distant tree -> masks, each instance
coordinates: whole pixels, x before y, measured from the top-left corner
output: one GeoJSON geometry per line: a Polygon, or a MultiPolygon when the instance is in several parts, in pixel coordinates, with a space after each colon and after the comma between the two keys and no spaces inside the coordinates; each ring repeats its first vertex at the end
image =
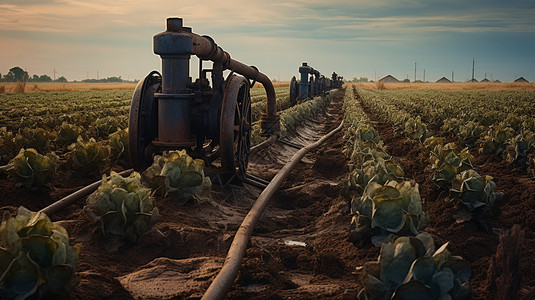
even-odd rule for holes
{"type": "Polygon", "coordinates": [[[19,67],[14,67],[9,70],[9,71],[4,77],[5,81],[10,82],[24,81],[28,79],[28,73],[19,67]]]}
{"type": "Polygon", "coordinates": [[[42,75],[39,77],[39,81],[42,82],[51,82],[53,81],[51,77],[47,75],[42,75]]]}
{"type": "Polygon", "coordinates": [[[31,82],[39,82],[39,76],[34,74],[29,80],[31,82]]]}
{"type": "Polygon", "coordinates": [[[64,76],[62,76],[58,78],[53,82],[68,82],[68,81],[64,76]]]}

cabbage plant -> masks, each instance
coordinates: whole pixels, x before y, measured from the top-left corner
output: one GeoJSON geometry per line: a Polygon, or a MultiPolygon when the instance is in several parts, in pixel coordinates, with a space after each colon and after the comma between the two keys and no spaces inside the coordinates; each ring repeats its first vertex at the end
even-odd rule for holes
{"type": "Polygon", "coordinates": [[[122,242],[131,243],[136,242],[139,236],[148,231],[153,230],[158,218],[159,214],[158,208],[154,207],[154,200],[151,194],[150,188],[144,187],[141,182],[141,177],[139,173],[133,172],[130,176],[125,178],[117,173],[112,171],[110,176],[103,175],[101,186],[87,198],[83,211],[87,218],[98,225],[103,234],[109,236],[118,238],[122,242]]]}
{"type": "Polygon", "coordinates": [[[363,267],[366,281],[365,288],[361,290],[358,296],[359,300],[372,299],[376,300],[401,299],[428,299],[432,300],[451,299],[471,299],[472,291],[469,281],[471,273],[468,263],[461,257],[452,255],[447,249],[448,242],[435,251],[434,239],[428,234],[424,232],[413,237],[399,237],[392,242],[384,243],[381,248],[380,256],[377,261],[367,262],[363,267]]]}
{"type": "Polygon", "coordinates": [[[45,155],[39,154],[36,150],[31,148],[27,149],[22,148],[19,152],[18,155],[9,162],[7,171],[15,181],[17,186],[22,186],[31,190],[36,190],[46,188],[51,189],[53,180],[54,180],[59,158],[53,153],[49,153],[45,155]]]}
{"type": "Polygon", "coordinates": [[[485,131],[485,127],[474,121],[470,121],[461,126],[457,134],[462,144],[468,147],[473,147],[480,138],[485,131]]]}
{"type": "Polygon", "coordinates": [[[194,198],[204,190],[210,188],[211,184],[210,178],[204,175],[204,161],[200,159],[193,159],[186,153],[186,149],[179,151],[169,151],[162,156],[158,155],[154,157],[154,163],[142,173],[143,180],[148,183],[157,194],[164,196],[170,193],[174,195],[183,203],[187,202],[190,199],[194,198]]]}
{"type": "Polygon", "coordinates": [[[492,180],[493,178],[487,175],[483,176],[479,175],[475,170],[467,170],[455,176],[457,177],[452,182],[451,194],[453,195],[452,201],[457,202],[459,211],[454,216],[458,222],[462,222],[470,220],[472,216],[477,221],[479,221],[483,215],[495,215],[495,211],[497,208],[497,202],[503,197],[503,193],[495,191],[496,185],[492,180]]]}
{"type": "Polygon", "coordinates": [[[98,118],[94,123],[94,127],[93,127],[96,131],[96,135],[104,139],[108,139],[109,135],[119,130],[120,130],[120,125],[121,125],[117,117],[108,116],[103,118],[98,118]]]}
{"type": "Polygon", "coordinates": [[[393,180],[398,182],[402,181],[404,174],[403,170],[396,161],[392,158],[383,159],[381,156],[373,160],[369,160],[364,163],[360,169],[356,168],[350,173],[348,182],[353,186],[361,190],[364,190],[368,183],[372,181],[382,185],[389,181],[393,180]]]}
{"type": "Polygon", "coordinates": [[[480,153],[488,155],[501,155],[504,150],[505,150],[507,142],[514,137],[514,131],[511,127],[507,127],[502,123],[498,124],[491,127],[486,134],[480,141],[480,153]]]}
{"type": "Polygon", "coordinates": [[[78,126],[64,122],[63,122],[58,132],[56,139],[56,143],[59,147],[63,148],[75,143],[82,132],[82,128],[78,126]]]}
{"type": "Polygon", "coordinates": [[[38,298],[51,298],[66,297],[76,284],[75,273],[78,266],[78,259],[81,247],[80,245],[70,246],[68,234],[64,228],[51,222],[49,218],[43,213],[37,212],[32,212],[21,206],[16,216],[3,221],[0,227],[0,299],[25,299],[31,296],[38,298]]]}
{"type": "Polygon", "coordinates": [[[96,142],[94,138],[90,138],[89,141],[84,141],[80,135],[75,143],[68,147],[69,151],[68,156],[73,169],[78,173],[89,176],[96,176],[103,170],[106,165],[109,152],[109,148],[101,142],[96,142]]]}
{"type": "Polygon", "coordinates": [[[420,116],[419,116],[415,118],[410,118],[405,122],[404,126],[404,130],[411,138],[419,141],[422,142],[424,141],[428,133],[427,125],[422,122],[420,116]]]}
{"type": "Polygon", "coordinates": [[[50,142],[49,133],[42,128],[33,129],[26,127],[23,128],[19,129],[19,131],[13,140],[16,145],[21,148],[32,148],[36,150],[41,153],[47,153],[50,149],[50,142]]]}
{"type": "Polygon", "coordinates": [[[7,163],[16,155],[20,148],[16,144],[13,140],[15,136],[12,131],[7,130],[7,127],[0,127],[0,164],[3,165],[7,163]]]}
{"type": "Polygon", "coordinates": [[[451,182],[458,173],[474,168],[471,161],[472,157],[467,147],[462,150],[458,150],[454,143],[450,143],[443,146],[437,145],[434,150],[430,152],[429,162],[431,163],[433,172],[432,181],[440,188],[447,191],[451,188],[451,182]]]}
{"type": "Polygon", "coordinates": [[[360,243],[363,239],[371,238],[372,243],[377,246],[380,246],[382,242],[388,239],[389,235],[406,236],[413,236],[417,234],[426,227],[428,220],[428,216],[422,210],[422,205],[418,188],[418,184],[413,184],[407,181],[400,182],[390,181],[383,185],[372,181],[366,187],[361,197],[354,196],[351,202],[351,212],[353,215],[352,224],[354,227],[354,232],[349,235],[353,243],[360,243]]]}
{"type": "Polygon", "coordinates": [[[123,166],[127,167],[131,165],[130,158],[129,149],[128,129],[122,129],[124,130],[119,130],[109,135],[109,143],[111,158],[112,162],[117,163],[123,166]]]}
{"type": "Polygon", "coordinates": [[[526,168],[529,162],[529,155],[535,155],[535,133],[528,130],[526,130],[516,136],[507,142],[505,150],[503,154],[504,159],[511,165],[509,166],[515,168],[517,167],[526,168]]]}

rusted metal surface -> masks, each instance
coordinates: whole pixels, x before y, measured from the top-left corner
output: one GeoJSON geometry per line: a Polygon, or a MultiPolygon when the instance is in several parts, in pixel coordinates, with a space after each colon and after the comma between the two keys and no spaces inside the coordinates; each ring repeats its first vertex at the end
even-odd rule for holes
{"type": "Polygon", "coordinates": [[[161,87],[161,76],[158,72],[154,71],[140,81],[137,85],[133,95],[130,111],[128,128],[129,132],[129,148],[130,158],[134,168],[137,171],[142,171],[152,164],[151,148],[152,141],[156,138],[158,122],[157,104],[154,95],[161,87]]]}
{"type": "Polygon", "coordinates": [[[248,158],[250,150],[251,121],[249,87],[248,82],[244,77],[236,75],[232,75],[228,80],[225,90],[222,107],[221,116],[220,138],[221,164],[224,172],[231,174],[237,173],[240,179],[244,178],[248,164],[248,158]]]}
{"type": "MultiPolygon", "coordinates": [[[[180,75],[180,79],[172,79],[166,80],[166,70],[170,70],[171,76],[174,76],[176,71],[185,68],[186,60],[189,64],[189,55],[195,55],[204,60],[209,60],[217,63],[221,63],[225,70],[230,70],[262,84],[266,92],[267,96],[266,115],[264,122],[274,122],[278,119],[276,113],[276,94],[271,80],[264,74],[254,67],[248,66],[231,58],[230,54],[226,52],[220,47],[215,42],[210,36],[201,36],[191,32],[191,28],[183,27],[183,22],[181,18],[169,18],[167,21],[167,30],[154,36],[154,52],[162,56],[162,71],[164,79],[163,90],[164,94],[169,91],[175,92],[183,88],[186,75],[180,75]],[[164,69],[164,60],[180,61],[164,69]]],[[[267,127],[276,128],[276,126],[264,126],[267,127]]],[[[185,73],[189,78],[189,72],[185,73]]]]}
{"type": "Polygon", "coordinates": [[[136,170],[141,170],[151,164],[153,155],[167,150],[184,149],[194,158],[200,158],[232,176],[245,177],[250,149],[250,136],[252,128],[249,89],[256,82],[261,83],[266,91],[267,97],[266,111],[260,119],[263,136],[278,134],[280,127],[280,121],[277,113],[275,91],[272,83],[268,77],[253,66],[248,66],[231,58],[230,54],[217,45],[211,37],[192,33],[192,29],[184,26],[181,18],[168,18],[165,32],[157,33],[153,38],[154,53],[161,57],[162,65],[162,73],[155,84],[152,74],[143,80],[134,93],[130,119],[130,144],[133,151],[131,158],[136,170]],[[199,77],[193,83],[190,77],[190,60],[192,55],[199,57],[199,77]],[[203,61],[213,62],[211,69],[204,69],[203,61]],[[223,74],[224,70],[232,71],[225,81],[223,74]],[[211,73],[211,83],[207,74],[211,73]]]}

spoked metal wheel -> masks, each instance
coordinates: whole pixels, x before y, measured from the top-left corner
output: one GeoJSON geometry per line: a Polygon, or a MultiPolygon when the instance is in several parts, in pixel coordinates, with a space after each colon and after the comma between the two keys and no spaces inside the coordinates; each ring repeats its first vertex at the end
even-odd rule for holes
{"type": "Polygon", "coordinates": [[[161,85],[162,77],[157,71],[153,71],[138,83],[134,92],[130,110],[129,121],[129,144],[130,158],[134,168],[137,171],[142,171],[152,164],[152,157],[153,153],[152,142],[157,136],[157,122],[158,124],[157,104],[154,98],[154,94],[161,91],[161,85]]]}
{"type": "Polygon", "coordinates": [[[223,172],[232,175],[236,174],[239,179],[244,179],[247,169],[250,150],[250,144],[252,127],[251,118],[251,104],[249,90],[249,82],[244,77],[237,75],[231,75],[227,80],[221,109],[220,128],[220,155],[223,172]]]}
{"type": "Polygon", "coordinates": [[[295,76],[293,76],[290,82],[290,100],[291,106],[295,106],[297,103],[297,97],[298,91],[297,89],[298,85],[295,76]]]}

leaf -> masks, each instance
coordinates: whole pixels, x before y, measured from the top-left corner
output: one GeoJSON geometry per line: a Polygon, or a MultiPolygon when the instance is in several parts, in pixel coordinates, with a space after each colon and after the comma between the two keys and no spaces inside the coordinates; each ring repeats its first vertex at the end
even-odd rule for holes
{"type": "Polygon", "coordinates": [[[41,289],[45,292],[50,292],[58,294],[62,292],[69,284],[73,280],[74,272],[73,268],[68,265],[63,264],[61,265],[54,265],[47,268],[43,270],[43,277],[45,281],[41,289]]]}
{"type": "Polygon", "coordinates": [[[439,295],[441,296],[449,292],[454,286],[454,274],[451,269],[447,268],[445,268],[433,274],[432,282],[432,286],[434,287],[438,287],[439,291],[440,291],[439,295]]]}
{"type": "Polygon", "coordinates": [[[42,268],[49,267],[52,263],[54,253],[58,247],[50,237],[41,236],[37,235],[33,235],[21,239],[22,247],[28,251],[28,256],[36,263],[42,268]]]}
{"type": "Polygon", "coordinates": [[[435,270],[435,263],[433,257],[419,257],[412,263],[411,268],[405,282],[407,282],[412,279],[417,280],[425,284],[430,284],[434,274],[435,270]]]}
{"type": "Polygon", "coordinates": [[[422,300],[434,300],[433,294],[431,292],[422,282],[416,280],[412,280],[408,282],[398,286],[395,291],[391,299],[394,300],[411,300],[415,299],[422,300]]]}
{"type": "Polygon", "coordinates": [[[39,267],[36,263],[32,261],[28,253],[27,255],[22,250],[18,255],[9,269],[2,277],[1,286],[17,295],[17,299],[24,299],[35,293],[39,285],[40,276],[39,267]]]}

